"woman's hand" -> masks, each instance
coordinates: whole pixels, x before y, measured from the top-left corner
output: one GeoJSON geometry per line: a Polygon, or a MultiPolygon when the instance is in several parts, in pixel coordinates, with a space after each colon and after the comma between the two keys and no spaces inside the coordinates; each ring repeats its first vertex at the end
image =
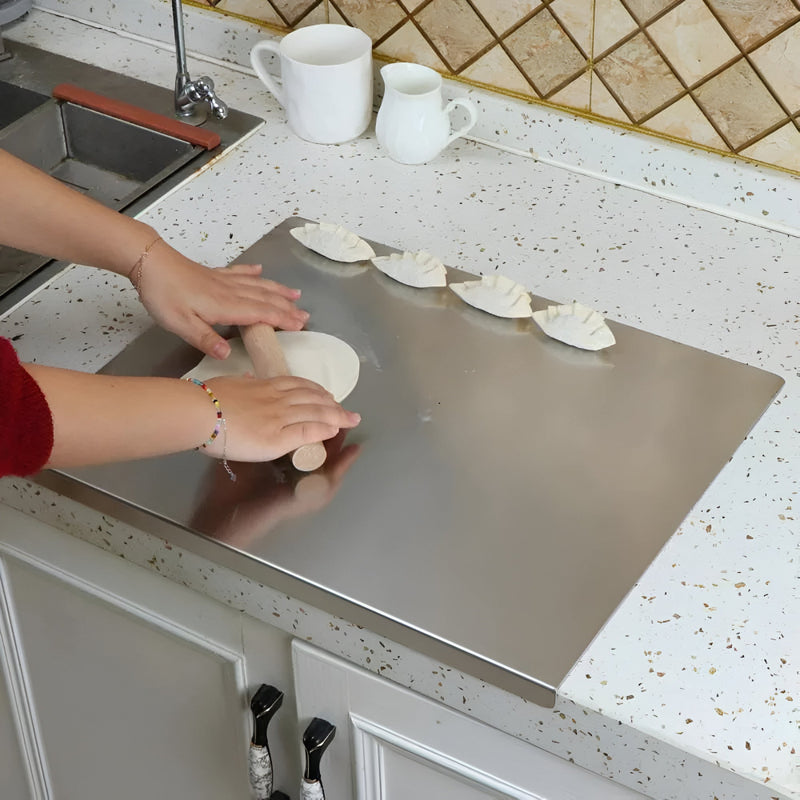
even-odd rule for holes
{"type": "Polygon", "coordinates": [[[346,410],[320,385],[302,378],[290,376],[261,380],[248,376],[234,377],[228,376],[211,379],[205,382],[218,399],[226,422],[225,428],[206,449],[209,454],[219,458],[224,457],[233,461],[270,461],[291,452],[303,445],[330,439],[342,429],[354,428],[360,421],[360,416],[346,410]]]}
{"type": "Polygon", "coordinates": [[[246,325],[262,322],[286,330],[301,330],[308,319],[308,313],[297,308],[295,302],[300,296],[300,291],[260,277],[261,265],[235,264],[225,268],[207,268],[183,256],[164,242],[158,240],[142,265],[138,275],[131,275],[137,286],[143,304],[153,318],[164,328],[180,336],[190,344],[208,355],[222,359],[229,355],[230,347],[226,340],[213,330],[212,325],[246,325]]]}

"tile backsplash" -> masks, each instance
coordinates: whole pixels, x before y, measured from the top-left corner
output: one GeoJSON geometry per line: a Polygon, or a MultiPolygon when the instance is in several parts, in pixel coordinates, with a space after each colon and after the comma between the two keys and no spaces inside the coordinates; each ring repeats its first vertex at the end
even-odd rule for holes
{"type": "Polygon", "coordinates": [[[284,30],[321,22],[339,22],[359,27],[371,36],[377,56],[427,64],[448,77],[584,114],[625,126],[800,173],[800,0],[194,0],[193,5],[204,5],[284,30]]]}

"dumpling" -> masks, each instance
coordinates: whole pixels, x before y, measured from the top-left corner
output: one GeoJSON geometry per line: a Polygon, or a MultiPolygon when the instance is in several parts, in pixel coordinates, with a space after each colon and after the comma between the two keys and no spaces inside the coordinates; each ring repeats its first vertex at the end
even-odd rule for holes
{"type": "Polygon", "coordinates": [[[441,287],[447,285],[447,275],[445,266],[440,260],[423,250],[415,252],[392,253],[388,256],[383,256],[372,258],[372,262],[380,271],[397,281],[416,288],[441,287]]]}
{"type": "Polygon", "coordinates": [[[529,294],[522,285],[517,283],[511,279],[500,275],[483,276],[481,280],[458,283],[450,283],[449,287],[467,303],[482,310],[500,317],[515,318],[531,317],[531,299],[529,294]]]}
{"type": "Polygon", "coordinates": [[[604,317],[598,312],[577,302],[569,304],[550,306],[546,309],[534,312],[531,317],[548,336],[572,346],[587,350],[600,350],[615,344],[615,337],[605,322],[604,317]]]}
{"type": "Polygon", "coordinates": [[[290,229],[290,234],[304,246],[332,260],[350,263],[373,258],[376,254],[370,245],[356,234],[349,231],[340,225],[331,223],[323,222],[319,223],[310,223],[290,229]]]}

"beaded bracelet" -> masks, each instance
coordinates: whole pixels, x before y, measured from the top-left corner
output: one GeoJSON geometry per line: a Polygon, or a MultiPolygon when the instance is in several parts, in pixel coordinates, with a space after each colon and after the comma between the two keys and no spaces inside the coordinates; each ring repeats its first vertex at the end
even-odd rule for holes
{"type": "Polygon", "coordinates": [[[236,476],[228,464],[226,456],[227,436],[227,425],[226,420],[222,413],[221,407],[218,399],[206,383],[195,378],[187,378],[186,380],[200,387],[208,394],[215,409],[216,415],[216,423],[213,431],[208,440],[197,447],[196,450],[210,446],[222,430],[223,436],[223,445],[222,460],[223,466],[232,481],[236,481],[236,476]]]}
{"type": "Polygon", "coordinates": [[[143,265],[152,248],[163,239],[159,236],[147,245],[130,271],[128,276],[140,299],[142,300],[141,285],[143,265]]]}

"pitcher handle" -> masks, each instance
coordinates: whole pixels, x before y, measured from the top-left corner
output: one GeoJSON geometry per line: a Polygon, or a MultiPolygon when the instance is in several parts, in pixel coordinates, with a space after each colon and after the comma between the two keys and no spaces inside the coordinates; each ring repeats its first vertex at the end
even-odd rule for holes
{"type": "Polygon", "coordinates": [[[269,73],[261,62],[260,54],[264,51],[268,51],[274,55],[279,55],[279,47],[280,43],[268,40],[264,40],[255,44],[251,50],[250,55],[251,64],[257,75],[267,88],[275,97],[282,107],[286,106],[282,87],[276,81],[269,73]]]}
{"type": "Polygon", "coordinates": [[[466,109],[469,115],[469,120],[462,128],[451,134],[447,141],[445,146],[449,145],[453,141],[469,132],[476,123],[477,119],[477,109],[474,103],[468,98],[455,98],[448,103],[445,108],[445,114],[449,115],[457,106],[461,106],[466,109]]]}

